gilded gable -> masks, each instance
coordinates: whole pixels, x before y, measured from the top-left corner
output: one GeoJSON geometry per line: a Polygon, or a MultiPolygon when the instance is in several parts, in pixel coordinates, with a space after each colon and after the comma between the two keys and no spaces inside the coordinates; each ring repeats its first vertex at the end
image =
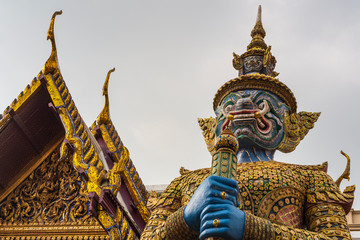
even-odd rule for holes
{"type": "Polygon", "coordinates": [[[88,194],[78,172],[73,167],[69,158],[59,161],[59,148],[50,154],[42,164],[38,167],[3,200],[0,204],[0,238],[5,236],[11,239],[21,236],[31,239],[59,239],[62,237],[68,239],[82,239],[83,236],[92,236],[96,239],[108,239],[108,236],[101,226],[89,211],[89,201],[88,194]]]}

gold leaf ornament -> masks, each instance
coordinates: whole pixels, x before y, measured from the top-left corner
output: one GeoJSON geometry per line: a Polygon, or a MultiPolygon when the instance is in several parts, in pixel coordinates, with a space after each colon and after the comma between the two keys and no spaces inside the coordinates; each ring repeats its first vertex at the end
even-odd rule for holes
{"type": "Polygon", "coordinates": [[[55,17],[62,14],[62,10],[55,12],[52,17],[47,35],[47,40],[50,40],[51,42],[52,50],[51,54],[49,58],[46,62],[42,70],[43,74],[45,75],[49,73],[53,73],[53,74],[57,71],[58,71],[59,66],[58,62],[56,46],[55,42],[54,29],[55,17]]]}
{"type": "Polygon", "coordinates": [[[217,122],[217,121],[215,118],[211,117],[210,118],[206,118],[202,119],[203,118],[198,118],[198,122],[200,127],[202,131],[203,136],[207,146],[208,151],[213,155],[214,152],[215,154],[215,147],[216,139],[215,130],[217,122]]]}
{"type": "Polygon", "coordinates": [[[339,188],[340,186],[340,185],[343,179],[347,179],[349,182],[350,178],[350,157],[345,153],[341,150],[340,152],[347,160],[346,168],[345,169],[343,173],[336,181],[336,184],[339,188]]]}
{"type": "Polygon", "coordinates": [[[292,152],[297,146],[300,142],[314,126],[314,124],[317,120],[321,113],[319,112],[308,112],[302,111],[302,112],[290,114],[286,113],[284,118],[285,136],[283,140],[277,149],[285,153],[292,152]]]}
{"type": "Polygon", "coordinates": [[[108,123],[110,120],[110,115],[108,89],[109,84],[110,74],[115,71],[115,68],[114,68],[110,70],[109,70],[107,74],[106,79],[104,83],[103,90],[103,95],[105,98],[105,102],[104,107],[102,111],[99,116],[98,115],[97,121],[99,125],[108,123]]]}
{"type": "Polygon", "coordinates": [[[242,71],[243,66],[243,62],[241,57],[238,54],[234,53],[233,54],[233,66],[235,69],[240,71],[241,69],[242,71]]]}
{"type": "Polygon", "coordinates": [[[269,64],[272,57],[271,50],[271,46],[268,46],[268,47],[265,52],[264,55],[263,63],[264,67],[267,67],[269,64]]]}

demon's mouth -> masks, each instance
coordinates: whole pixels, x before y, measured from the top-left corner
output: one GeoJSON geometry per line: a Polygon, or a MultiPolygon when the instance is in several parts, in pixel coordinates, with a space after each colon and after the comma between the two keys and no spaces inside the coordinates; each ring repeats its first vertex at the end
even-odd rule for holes
{"type": "MultiPolygon", "coordinates": [[[[237,111],[230,111],[229,110],[228,115],[232,115],[234,117],[233,120],[232,127],[235,128],[238,126],[246,124],[252,124],[263,134],[268,134],[272,127],[272,123],[263,116],[270,111],[270,107],[266,101],[264,101],[261,105],[260,103],[259,109],[245,109],[237,111]]],[[[230,122],[229,120],[225,120],[227,121],[223,124],[223,130],[230,122]]]]}

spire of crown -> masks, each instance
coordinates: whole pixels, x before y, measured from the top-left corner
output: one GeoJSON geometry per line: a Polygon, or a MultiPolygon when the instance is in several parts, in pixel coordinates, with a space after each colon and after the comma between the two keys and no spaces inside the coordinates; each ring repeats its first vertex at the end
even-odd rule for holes
{"type": "Polygon", "coordinates": [[[258,73],[263,74],[274,77],[278,75],[274,70],[276,64],[276,60],[274,56],[273,57],[270,51],[272,46],[267,46],[264,40],[266,33],[264,29],[262,24],[261,13],[261,4],[258,8],[258,12],[255,25],[251,33],[252,39],[250,43],[247,47],[247,51],[240,56],[234,53],[233,65],[235,69],[239,71],[239,76],[248,74],[253,73],[258,73]]]}
{"type": "Polygon", "coordinates": [[[252,40],[250,44],[248,45],[247,50],[254,49],[252,48],[257,48],[265,50],[267,49],[267,46],[265,42],[264,43],[264,38],[266,35],[266,33],[263,27],[261,19],[261,4],[260,6],[259,4],[257,17],[255,25],[251,33],[252,40]]]}
{"type": "Polygon", "coordinates": [[[290,109],[290,113],[296,113],[297,105],[295,97],[291,90],[283,83],[278,79],[274,78],[279,74],[274,71],[276,63],[276,59],[271,53],[271,46],[267,46],[264,40],[266,34],[262,24],[261,13],[261,6],[259,6],[256,22],[251,34],[252,39],[247,48],[247,51],[241,55],[234,54],[233,63],[234,68],[238,71],[238,77],[228,81],[220,87],[215,95],[213,103],[213,108],[215,112],[227,95],[232,92],[249,89],[255,89],[268,91],[280,97],[290,109]]]}

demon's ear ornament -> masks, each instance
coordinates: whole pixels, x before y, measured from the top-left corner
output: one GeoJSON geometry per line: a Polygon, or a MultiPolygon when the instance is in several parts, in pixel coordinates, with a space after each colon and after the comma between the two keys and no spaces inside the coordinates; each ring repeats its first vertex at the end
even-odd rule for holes
{"type": "Polygon", "coordinates": [[[217,122],[217,121],[215,118],[211,117],[210,118],[206,118],[202,119],[203,118],[198,118],[198,122],[203,134],[205,142],[206,142],[207,148],[211,155],[216,152],[215,147],[216,139],[215,130],[217,122]]]}
{"type": "Polygon", "coordinates": [[[277,149],[285,153],[292,152],[306,135],[309,131],[309,130],[313,128],[314,124],[317,120],[321,113],[319,112],[298,112],[300,113],[285,114],[284,121],[285,132],[285,136],[283,140],[277,149]]]}
{"type": "Polygon", "coordinates": [[[243,73],[243,61],[241,57],[235,53],[233,53],[233,67],[237,70],[239,71],[239,75],[242,75],[243,73]]]}
{"type": "Polygon", "coordinates": [[[263,63],[264,67],[268,67],[270,63],[272,57],[271,50],[271,46],[267,46],[269,47],[265,50],[263,61],[263,63]]]}

